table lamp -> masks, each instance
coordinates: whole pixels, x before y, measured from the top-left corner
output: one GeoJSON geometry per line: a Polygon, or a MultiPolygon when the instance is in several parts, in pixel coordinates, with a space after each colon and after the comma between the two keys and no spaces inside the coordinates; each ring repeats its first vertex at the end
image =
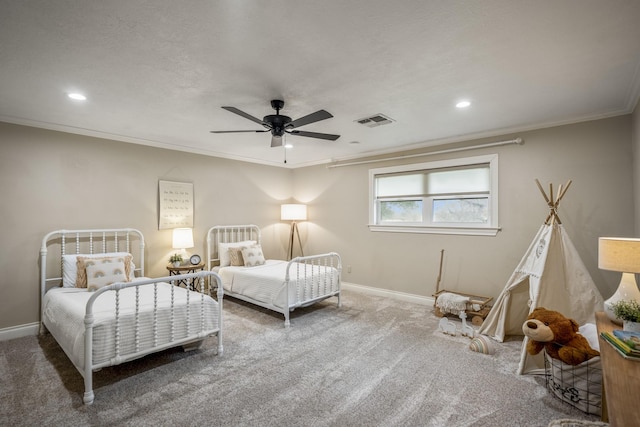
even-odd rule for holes
{"type": "Polygon", "coordinates": [[[622,324],[622,321],[614,315],[611,305],[622,300],[633,300],[640,301],[640,293],[635,278],[635,273],[640,273],[640,239],[634,238],[599,237],[598,264],[599,269],[622,272],[622,277],[619,285],[615,293],[608,299],[604,303],[604,310],[608,317],[616,324],[622,324]]]}
{"type": "Polygon", "coordinates": [[[283,204],[281,207],[281,220],[286,221],[292,221],[290,235],[288,251],[288,260],[291,260],[293,256],[293,251],[294,235],[297,235],[297,238],[300,248],[301,255],[304,256],[301,242],[297,226],[297,221],[302,221],[307,220],[307,206],[303,204],[283,204]]]}
{"type": "Polygon", "coordinates": [[[193,233],[191,228],[173,228],[173,240],[172,247],[175,249],[181,249],[180,255],[182,255],[183,259],[186,258],[187,254],[186,249],[194,247],[193,233]]]}

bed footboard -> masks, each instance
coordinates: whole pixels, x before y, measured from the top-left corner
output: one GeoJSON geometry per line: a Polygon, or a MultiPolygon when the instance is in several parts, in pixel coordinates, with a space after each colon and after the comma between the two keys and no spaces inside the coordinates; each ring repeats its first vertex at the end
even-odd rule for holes
{"type": "Polygon", "coordinates": [[[217,335],[218,355],[223,354],[222,331],[222,314],[223,292],[219,277],[215,272],[202,272],[122,283],[115,283],[93,293],[86,306],[84,345],[84,366],[80,373],[84,376],[85,390],[82,401],[86,404],[91,404],[94,399],[92,384],[92,372],[104,367],[115,365],[166,349],[182,345],[188,345],[212,335],[217,335]],[[115,300],[115,317],[113,325],[114,354],[106,360],[96,363],[94,359],[94,329],[96,321],[95,305],[104,298],[115,300]],[[189,279],[200,280],[203,284],[206,278],[211,281],[217,281],[217,302],[203,292],[188,291],[175,285],[181,280],[189,279]],[[152,328],[152,339],[142,339],[144,334],[142,328],[152,328]],[[127,329],[130,336],[133,332],[133,342],[125,343],[123,330],[127,329]],[[135,298],[133,308],[125,306],[124,299],[135,298]],[[167,291],[167,283],[172,284],[167,291]],[[163,284],[166,288],[160,289],[163,284]]]}
{"type": "Polygon", "coordinates": [[[290,326],[290,312],[299,307],[304,307],[314,303],[334,296],[338,299],[337,306],[341,308],[341,276],[342,266],[340,254],[333,252],[293,258],[287,265],[285,280],[288,310],[284,310],[285,327],[290,326]]]}

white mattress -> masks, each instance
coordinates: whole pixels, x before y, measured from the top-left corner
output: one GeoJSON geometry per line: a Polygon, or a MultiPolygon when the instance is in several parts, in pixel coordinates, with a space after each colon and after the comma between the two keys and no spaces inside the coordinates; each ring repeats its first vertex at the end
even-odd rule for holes
{"type": "MultiPolygon", "coordinates": [[[[119,293],[119,327],[120,333],[119,354],[124,355],[136,352],[135,344],[136,338],[135,328],[136,322],[135,308],[136,288],[139,288],[138,338],[139,346],[137,351],[142,351],[205,331],[218,330],[218,303],[208,296],[162,282],[157,284],[157,309],[154,315],[154,284],[122,289],[119,293]],[[154,317],[157,319],[157,339],[154,344],[154,317]],[[171,311],[171,292],[173,288],[174,307],[171,311]],[[187,294],[189,299],[187,310],[187,294]]],[[[76,367],[81,371],[84,367],[84,319],[87,301],[94,293],[85,289],[71,288],[53,288],[45,294],[43,302],[43,323],[55,338],[76,367]]],[[[116,355],[115,346],[115,292],[106,292],[97,298],[93,307],[94,317],[93,348],[93,364],[103,363],[116,355]]]]}
{"type": "MultiPolygon", "coordinates": [[[[219,268],[218,272],[221,278],[223,288],[233,293],[249,297],[253,299],[282,309],[287,306],[285,287],[285,276],[288,262],[280,260],[267,260],[264,265],[251,267],[233,266],[219,268]]],[[[310,300],[321,295],[326,295],[329,291],[338,291],[339,276],[336,268],[299,263],[293,263],[290,269],[289,306],[310,300]]]]}

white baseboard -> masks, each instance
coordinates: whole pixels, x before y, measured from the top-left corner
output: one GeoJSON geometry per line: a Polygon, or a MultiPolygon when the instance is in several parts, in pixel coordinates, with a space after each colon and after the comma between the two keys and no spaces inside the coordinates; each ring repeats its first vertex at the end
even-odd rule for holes
{"type": "Polygon", "coordinates": [[[401,292],[355,284],[342,281],[342,289],[359,292],[371,295],[379,296],[409,302],[424,305],[434,305],[435,301],[433,297],[428,297],[405,293],[401,292]]]}
{"type": "Polygon", "coordinates": [[[27,324],[0,329],[0,341],[5,341],[17,338],[33,335],[38,335],[40,325],[39,321],[34,323],[27,324]]]}
{"type": "MultiPolygon", "coordinates": [[[[388,298],[424,305],[434,305],[434,298],[383,289],[350,283],[346,282],[342,282],[343,289],[388,298]]],[[[4,341],[17,338],[38,334],[40,325],[38,322],[1,329],[0,330],[0,341],[4,341]]]]}

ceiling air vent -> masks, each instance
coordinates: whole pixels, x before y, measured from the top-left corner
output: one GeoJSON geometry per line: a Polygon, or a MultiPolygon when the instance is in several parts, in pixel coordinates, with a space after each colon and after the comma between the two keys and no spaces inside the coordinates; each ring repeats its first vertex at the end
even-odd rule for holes
{"type": "Polygon", "coordinates": [[[368,127],[376,127],[382,125],[388,124],[394,121],[390,118],[381,114],[376,114],[376,115],[361,119],[355,121],[358,123],[368,127]]]}

